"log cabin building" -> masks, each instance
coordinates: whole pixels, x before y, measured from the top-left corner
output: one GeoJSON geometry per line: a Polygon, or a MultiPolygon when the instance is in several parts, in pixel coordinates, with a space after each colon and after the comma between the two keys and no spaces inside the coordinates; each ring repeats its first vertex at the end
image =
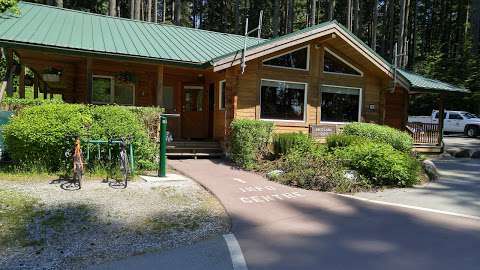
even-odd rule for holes
{"type": "MultiPolygon", "coordinates": [[[[309,132],[313,127],[324,125],[336,127],[352,121],[371,122],[388,125],[401,129],[406,125],[409,94],[423,92],[463,92],[467,90],[395,68],[348,30],[333,20],[273,39],[262,39],[162,24],[131,20],[36,4],[19,2],[20,15],[4,14],[0,18],[0,46],[4,48],[10,68],[13,53],[20,64],[20,75],[27,67],[35,73],[35,97],[40,92],[45,98],[49,93],[61,94],[65,101],[75,103],[114,104],[142,106],[160,106],[173,116],[169,122],[169,128],[175,140],[204,140],[227,141],[229,123],[234,119],[257,119],[274,122],[276,132],[309,132]]],[[[12,95],[11,74],[7,74],[5,94],[12,95]]],[[[22,77],[18,95],[24,95],[22,77]]]]}

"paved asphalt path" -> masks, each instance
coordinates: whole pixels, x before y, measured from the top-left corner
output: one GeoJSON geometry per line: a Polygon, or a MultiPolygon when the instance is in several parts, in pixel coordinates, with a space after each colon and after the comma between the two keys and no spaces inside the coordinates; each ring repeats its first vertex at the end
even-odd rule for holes
{"type": "Polygon", "coordinates": [[[479,151],[480,149],[480,137],[474,138],[470,138],[463,136],[453,134],[455,135],[445,135],[444,140],[443,139],[445,146],[446,149],[455,148],[462,148],[469,149],[473,152],[474,151],[479,151]]]}
{"type": "Polygon", "coordinates": [[[151,253],[143,255],[132,256],[118,261],[92,266],[87,270],[135,270],[140,269],[144,270],[148,269],[183,270],[234,270],[231,261],[229,251],[223,237],[218,237],[189,246],[170,250],[159,253],[151,253]]]}
{"type": "Polygon", "coordinates": [[[232,232],[237,237],[249,270],[268,269],[275,270],[290,269],[403,269],[463,269],[480,269],[480,220],[452,216],[361,201],[332,194],[291,188],[271,182],[255,174],[236,169],[219,161],[209,160],[172,160],[168,163],[174,168],[199,182],[216,195],[224,205],[232,220],[232,232]]]}
{"type": "Polygon", "coordinates": [[[480,160],[476,159],[462,158],[437,158],[432,160],[437,167],[440,175],[438,180],[411,188],[393,189],[387,189],[377,192],[364,192],[355,194],[355,196],[372,200],[421,207],[438,210],[452,212],[460,214],[476,216],[480,217],[480,160]]]}

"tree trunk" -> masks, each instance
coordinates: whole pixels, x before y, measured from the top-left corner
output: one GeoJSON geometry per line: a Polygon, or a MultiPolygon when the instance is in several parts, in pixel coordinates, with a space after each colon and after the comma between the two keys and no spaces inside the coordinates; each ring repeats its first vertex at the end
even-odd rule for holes
{"type": "Polygon", "coordinates": [[[235,34],[240,34],[241,30],[241,24],[240,7],[240,0],[235,0],[234,5],[234,19],[235,23],[234,24],[234,28],[235,34]]]}
{"type": "Polygon", "coordinates": [[[157,23],[158,21],[158,0],[153,0],[153,22],[157,23]]]}
{"type": "Polygon", "coordinates": [[[280,1],[278,0],[273,0],[273,4],[272,25],[272,33],[273,37],[277,37],[279,33],[280,21],[280,1]]]}
{"type": "Polygon", "coordinates": [[[348,0],[347,3],[347,26],[348,30],[352,31],[352,0],[348,0]]]}
{"type": "Polygon", "coordinates": [[[373,0],[372,15],[371,35],[371,42],[370,46],[376,51],[377,38],[377,34],[378,16],[378,0],[373,0]]]}
{"type": "Polygon", "coordinates": [[[475,54],[479,53],[480,51],[480,45],[479,47],[480,39],[480,1],[476,0],[472,0],[471,16],[472,32],[473,50],[475,54]]]}
{"type": "Polygon", "coordinates": [[[329,15],[328,17],[330,21],[333,20],[334,16],[334,14],[336,2],[335,0],[329,0],[329,15]]]}
{"type": "Polygon", "coordinates": [[[175,10],[174,17],[174,22],[176,25],[180,25],[181,23],[181,0],[175,0],[174,6],[175,10]]]}
{"type": "Polygon", "coordinates": [[[286,32],[289,33],[293,32],[293,26],[295,18],[294,15],[294,0],[287,0],[287,12],[286,25],[287,27],[286,32]]]}
{"type": "Polygon", "coordinates": [[[109,0],[109,16],[116,16],[116,0],[109,0]]]}
{"type": "Polygon", "coordinates": [[[311,2],[310,8],[309,25],[312,26],[316,24],[316,6],[316,1],[318,0],[310,0],[311,2]]]}
{"type": "Polygon", "coordinates": [[[146,20],[150,22],[152,21],[152,0],[148,0],[147,2],[146,11],[146,16],[147,14],[146,20]]]}
{"type": "Polygon", "coordinates": [[[407,43],[409,44],[408,55],[407,67],[408,69],[412,69],[413,68],[415,64],[416,50],[416,45],[417,23],[417,19],[418,9],[417,0],[413,0],[412,3],[413,5],[411,17],[410,22],[411,20],[411,29],[409,34],[410,38],[409,42],[407,43]]]}
{"type": "Polygon", "coordinates": [[[358,37],[360,33],[359,29],[360,25],[360,14],[361,16],[360,9],[360,2],[359,0],[355,0],[354,5],[353,12],[354,10],[354,25],[353,30],[354,28],[354,32],[358,37]]]}
{"type": "Polygon", "coordinates": [[[141,18],[141,2],[143,1],[139,0],[133,0],[135,1],[134,10],[134,19],[136,20],[140,20],[141,18]]]}
{"type": "Polygon", "coordinates": [[[130,0],[130,19],[135,19],[135,1],[137,0],[130,0]]]}

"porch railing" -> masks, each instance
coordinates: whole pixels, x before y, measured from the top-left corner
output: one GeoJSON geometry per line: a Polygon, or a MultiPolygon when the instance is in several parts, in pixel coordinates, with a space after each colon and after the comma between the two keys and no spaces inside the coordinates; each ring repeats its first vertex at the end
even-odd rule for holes
{"type": "Polygon", "coordinates": [[[440,129],[438,124],[423,123],[415,122],[409,122],[406,126],[407,131],[410,133],[413,138],[415,144],[419,144],[438,145],[439,143],[440,129]]]}

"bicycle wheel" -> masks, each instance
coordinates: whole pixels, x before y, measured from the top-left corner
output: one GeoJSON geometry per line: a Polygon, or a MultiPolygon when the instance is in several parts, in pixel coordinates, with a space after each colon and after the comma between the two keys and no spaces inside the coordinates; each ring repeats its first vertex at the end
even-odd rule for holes
{"type": "Polygon", "coordinates": [[[73,181],[74,179],[74,184],[78,186],[79,189],[81,189],[82,179],[82,172],[78,170],[77,169],[74,173],[74,175],[73,179],[74,177],[73,181]]]}

